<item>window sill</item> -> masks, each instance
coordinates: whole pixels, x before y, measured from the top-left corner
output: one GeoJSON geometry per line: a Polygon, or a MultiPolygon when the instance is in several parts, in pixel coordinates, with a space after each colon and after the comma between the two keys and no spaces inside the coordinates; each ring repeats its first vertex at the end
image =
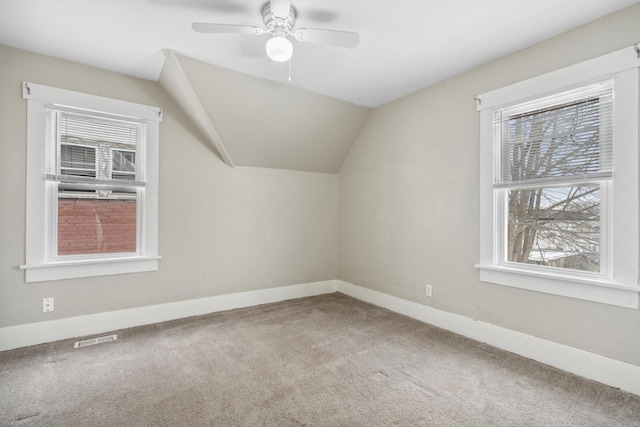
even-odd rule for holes
{"type": "Polygon", "coordinates": [[[44,264],[37,264],[21,265],[20,269],[26,270],[25,275],[26,283],[78,278],[91,277],[120,274],[153,271],[158,270],[158,261],[162,258],[158,256],[131,256],[131,257],[80,259],[68,260],[51,262],[44,264]]]}
{"type": "Polygon", "coordinates": [[[545,293],[628,308],[638,309],[638,295],[640,287],[601,280],[585,278],[561,276],[539,272],[522,270],[503,266],[487,265],[475,265],[480,271],[480,281],[485,282],[545,293]]]}

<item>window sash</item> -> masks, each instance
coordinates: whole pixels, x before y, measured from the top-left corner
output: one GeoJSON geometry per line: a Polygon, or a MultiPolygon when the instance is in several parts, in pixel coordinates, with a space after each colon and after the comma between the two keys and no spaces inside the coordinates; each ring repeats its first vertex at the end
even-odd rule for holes
{"type": "Polygon", "coordinates": [[[494,188],[508,188],[525,185],[534,186],[557,183],[586,182],[612,178],[612,96],[613,86],[611,80],[598,83],[497,110],[494,114],[494,188]]]}
{"type": "MultiPolygon", "coordinates": [[[[601,278],[610,276],[610,259],[611,250],[608,243],[610,234],[608,216],[610,187],[611,181],[595,181],[593,182],[565,184],[549,186],[503,188],[495,191],[494,197],[496,201],[497,211],[496,223],[497,229],[497,264],[513,267],[524,270],[541,271],[554,271],[559,275],[579,275],[583,277],[601,278]],[[572,210],[573,200],[561,200],[567,209],[559,212],[545,209],[543,205],[537,214],[545,214],[539,217],[534,215],[532,218],[543,222],[548,221],[570,222],[575,221],[579,222],[598,221],[599,225],[597,229],[598,239],[598,270],[579,269],[568,267],[557,267],[543,264],[539,265],[526,261],[520,261],[509,259],[509,227],[510,219],[509,193],[513,191],[528,190],[543,190],[552,191],[556,187],[558,190],[577,187],[597,187],[597,214],[595,218],[589,219],[572,210]]],[[[567,247],[587,243],[588,238],[577,238],[575,244],[566,241],[567,247]]],[[[536,223],[535,234],[531,237],[540,238],[539,232],[545,232],[545,226],[538,228],[536,223]]],[[[545,203],[553,203],[543,197],[545,203]]],[[[532,254],[536,248],[532,247],[532,254]]]]}
{"type": "MultiPolygon", "coordinates": [[[[80,258],[117,256],[126,254],[139,256],[141,246],[141,219],[139,213],[141,206],[139,200],[143,195],[143,190],[129,189],[121,189],[122,193],[104,196],[93,193],[69,196],[66,186],[53,184],[51,188],[51,199],[53,203],[51,214],[55,219],[50,247],[51,261],[66,261],[80,258]],[[84,207],[88,214],[81,209],[79,214],[76,206],[84,207]],[[117,203],[117,210],[108,207],[117,203]]],[[[71,190],[78,189],[76,185],[71,190]]]]}
{"type": "Polygon", "coordinates": [[[146,150],[144,142],[146,138],[146,122],[129,119],[106,117],[99,113],[92,111],[78,111],[55,106],[47,108],[47,147],[45,159],[46,165],[45,180],[63,183],[92,183],[99,186],[119,186],[144,187],[146,179],[146,150]],[[66,167],[62,161],[62,146],[86,147],[95,149],[95,176],[89,176],[73,173],[75,168],[66,167]],[[126,153],[131,152],[136,164],[132,165],[132,171],[113,169],[114,164],[113,157],[114,153],[126,153]]]}

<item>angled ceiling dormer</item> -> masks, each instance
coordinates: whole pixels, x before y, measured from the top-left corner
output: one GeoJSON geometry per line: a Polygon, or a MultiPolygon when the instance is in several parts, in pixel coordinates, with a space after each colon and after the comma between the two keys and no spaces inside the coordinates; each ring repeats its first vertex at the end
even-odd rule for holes
{"type": "Polygon", "coordinates": [[[208,64],[165,50],[165,63],[161,74],[160,83],[176,100],[228,165],[246,166],[328,173],[337,173],[343,161],[368,118],[371,108],[360,106],[293,87],[289,85],[255,77],[208,64]]]}
{"type": "Polygon", "coordinates": [[[160,83],[187,114],[226,164],[233,168],[234,164],[216,130],[203,107],[200,101],[174,52],[170,50],[164,49],[165,61],[159,80],[160,83]]]}

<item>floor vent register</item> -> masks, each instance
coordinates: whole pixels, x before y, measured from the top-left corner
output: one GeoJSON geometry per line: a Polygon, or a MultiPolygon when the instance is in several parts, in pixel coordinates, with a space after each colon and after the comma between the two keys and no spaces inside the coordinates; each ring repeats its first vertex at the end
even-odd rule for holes
{"type": "Polygon", "coordinates": [[[112,334],[114,335],[102,336],[104,337],[93,338],[76,342],[75,341],[74,348],[80,348],[89,346],[103,343],[117,340],[117,334],[112,334]]]}

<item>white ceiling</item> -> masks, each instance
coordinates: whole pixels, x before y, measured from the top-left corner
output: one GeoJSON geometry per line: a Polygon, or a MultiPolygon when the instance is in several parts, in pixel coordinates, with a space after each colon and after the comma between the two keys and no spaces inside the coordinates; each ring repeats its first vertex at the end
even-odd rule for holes
{"type": "Polygon", "coordinates": [[[289,84],[295,87],[364,106],[374,107],[398,98],[486,62],[636,3],[640,0],[347,0],[294,0],[293,5],[298,11],[297,27],[354,31],[360,34],[361,44],[353,50],[294,42],[291,83],[287,83],[286,65],[274,64],[265,76],[264,36],[217,35],[196,33],[191,28],[192,22],[210,22],[261,26],[261,8],[265,0],[0,0],[0,44],[10,46],[151,80],[158,80],[164,59],[161,49],[167,48],[189,57],[221,67],[289,84]]]}

